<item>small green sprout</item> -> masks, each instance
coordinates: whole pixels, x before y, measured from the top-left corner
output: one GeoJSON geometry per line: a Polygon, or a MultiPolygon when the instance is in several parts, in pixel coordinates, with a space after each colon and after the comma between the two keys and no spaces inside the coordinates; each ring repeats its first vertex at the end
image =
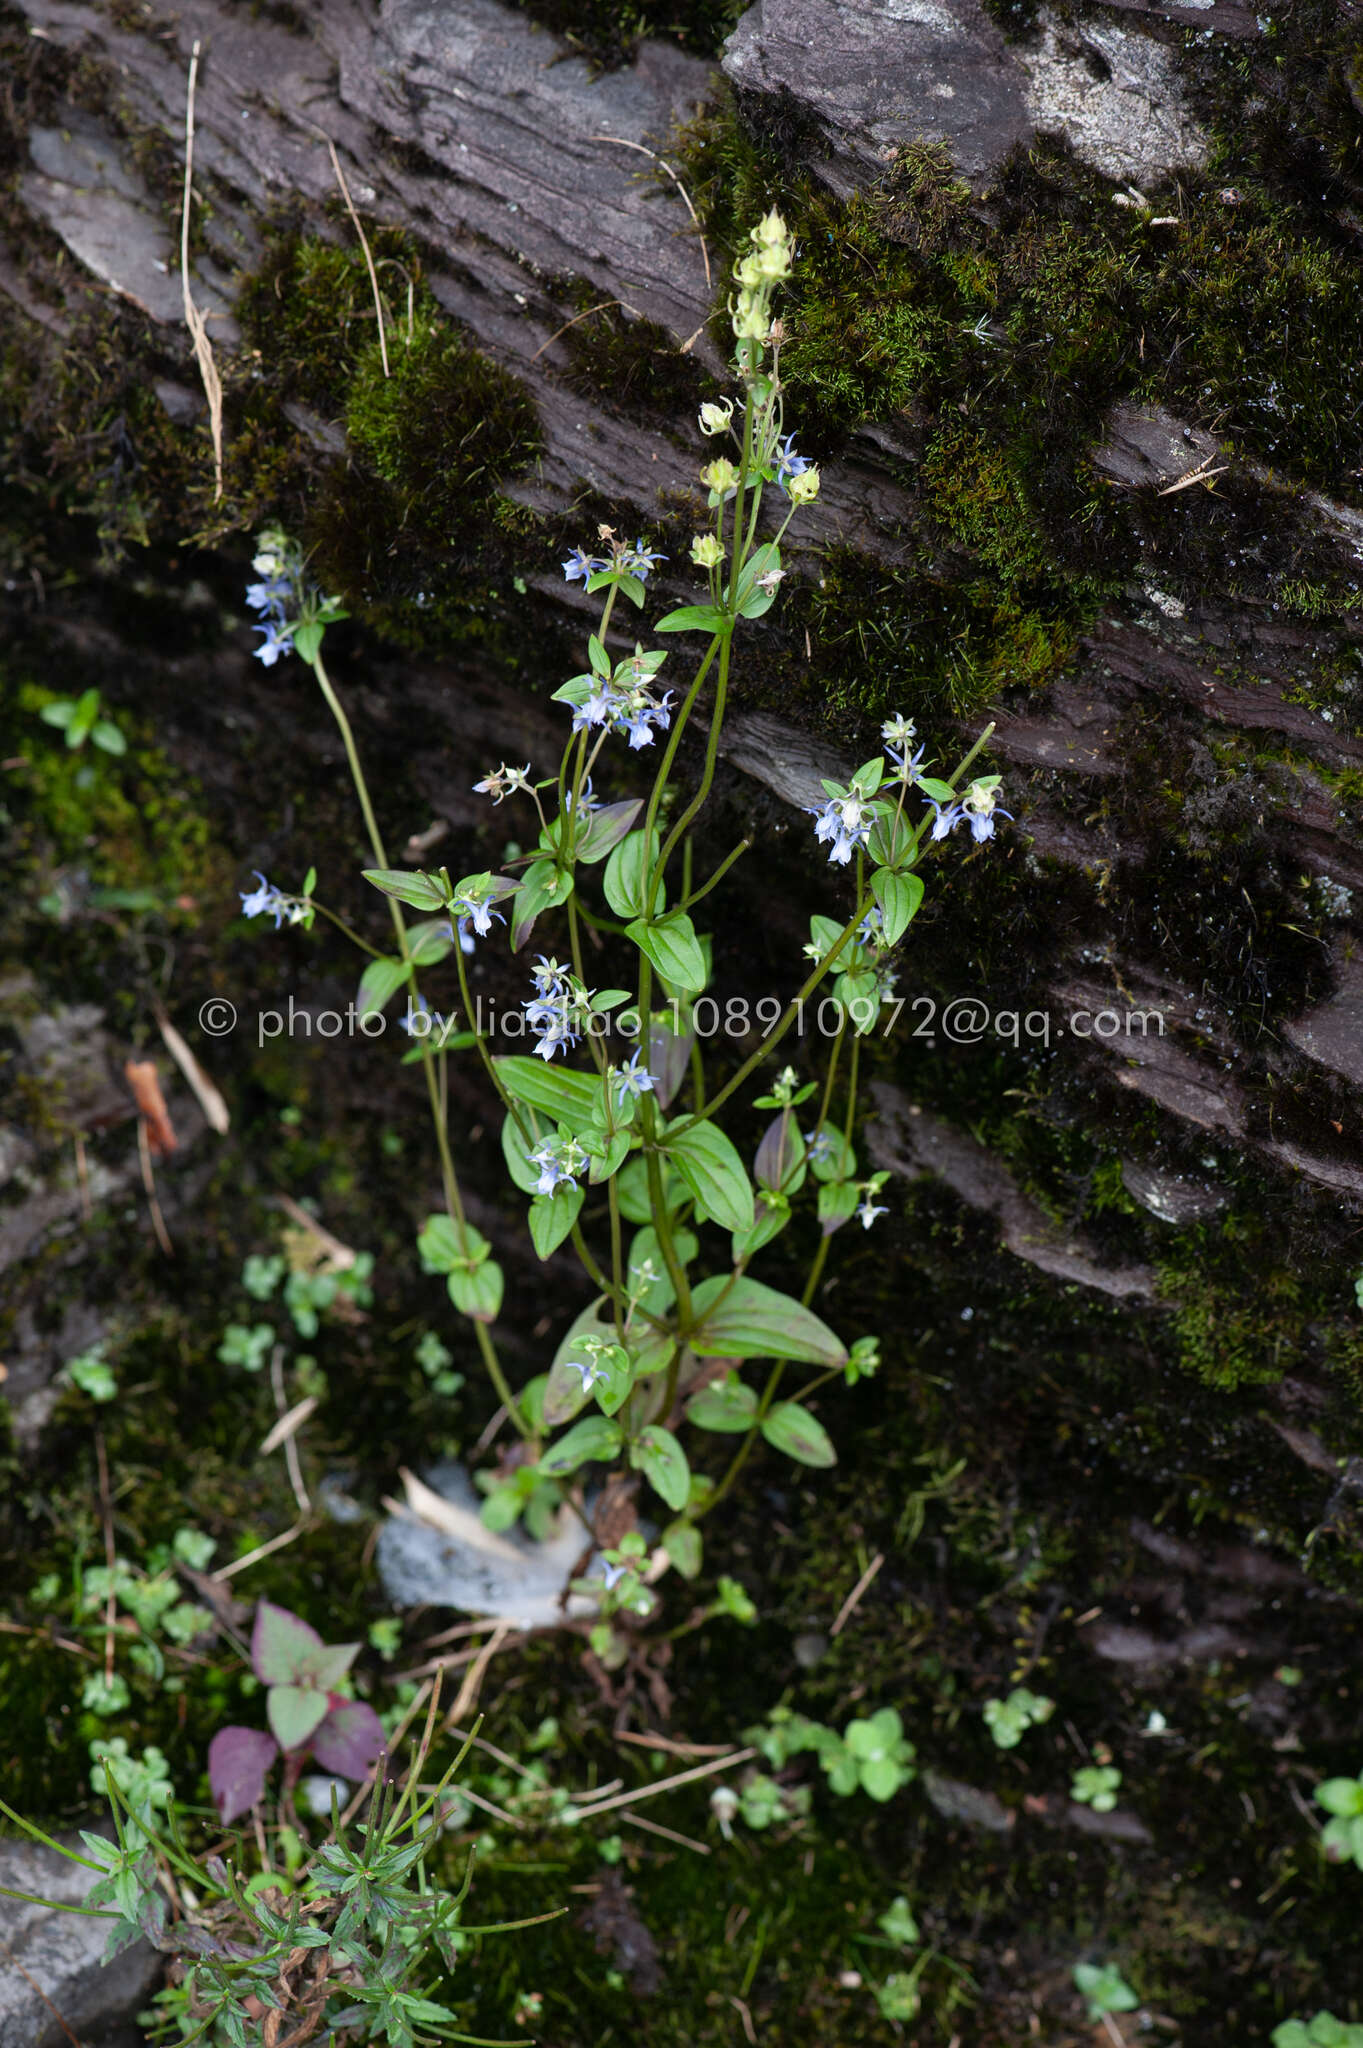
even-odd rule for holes
{"type": "Polygon", "coordinates": [[[241,1366],[252,1373],[261,1370],[275,1341],[275,1332],[272,1326],[261,1323],[251,1326],[233,1323],[226,1327],[216,1355],[220,1363],[241,1366]]]}
{"type": "Polygon", "coordinates": [[[39,715],[45,723],[64,731],[66,747],[75,751],[83,748],[88,738],[104,752],[118,756],[126,753],[126,741],[121,731],[111,720],[100,717],[100,691],[90,688],[78,698],[60,698],[45,705],[39,715]]]}
{"type": "Polygon", "coordinates": [[[1071,1797],[1076,1803],[1090,1806],[1096,1813],[1112,1812],[1117,1803],[1117,1793],[1122,1781],[1122,1772],[1113,1766],[1090,1766],[1079,1770],[1074,1775],[1071,1786],[1071,1797]]]}
{"type": "Polygon", "coordinates": [[[853,1719],[847,1726],[840,1742],[836,1738],[820,1747],[820,1758],[833,1791],[846,1796],[860,1788],[882,1804],[916,1776],[914,1746],[903,1737],[902,1722],[896,1709],[884,1707],[869,1717],[853,1719]]]}
{"type": "Polygon", "coordinates": [[[1314,1798],[1332,1817],[1323,1830],[1321,1844],[1327,1859],[1333,1862],[1352,1861],[1363,1870],[1363,1772],[1356,1778],[1333,1778],[1316,1787],[1314,1798]]]}
{"type": "Polygon", "coordinates": [[[243,1287],[255,1300],[265,1301],[275,1292],[287,1269],[287,1262],[282,1255],[268,1256],[252,1254],[245,1261],[241,1275],[243,1287]]]}
{"type": "Polygon", "coordinates": [[[1106,2014],[1136,2010],[1139,2004],[1138,1996],[1114,1964],[1097,1965],[1082,1962],[1074,1966],[1072,1974],[1076,1988],[1086,2001],[1088,2019],[1100,2022],[1106,2014]]]}
{"type": "Polygon", "coordinates": [[[1298,2019],[1287,2020],[1275,2028],[1270,2038],[1272,2048],[1363,2048],[1363,2025],[1338,2020],[1334,2015],[1326,2011],[1320,2011],[1308,2023],[1298,2019]]]}
{"type": "Polygon", "coordinates": [[[917,1944],[921,1938],[919,1929],[905,1897],[899,1894],[891,1905],[877,1920],[876,1925],[888,1939],[901,1946],[911,1946],[917,1944]]]}
{"type": "Polygon", "coordinates": [[[921,2002],[916,1972],[894,1972],[882,1984],[873,1988],[880,2015],[891,2022],[911,2022],[920,2012],[921,2002]]]}
{"type": "Polygon", "coordinates": [[[993,1698],[986,1701],[983,1709],[984,1719],[995,1745],[1001,1749],[1010,1749],[1017,1746],[1030,1726],[1043,1724],[1054,1712],[1054,1700],[1035,1694],[1025,1688],[1012,1689],[1006,1700],[993,1698]]]}
{"type": "Polygon", "coordinates": [[[416,1346],[414,1354],[418,1365],[431,1384],[432,1391],[441,1396],[450,1396],[464,1385],[464,1374],[449,1369],[453,1366],[453,1354],[434,1331],[427,1331],[416,1346]]]}
{"type": "Polygon", "coordinates": [[[68,1382],[96,1403],[102,1404],[114,1400],[117,1394],[117,1381],[113,1370],[104,1357],[104,1345],[97,1342],[86,1351],[68,1360],[64,1368],[64,1375],[68,1382]]]}
{"type": "Polygon", "coordinates": [[[126,1681],[116,1673],[106,1678],[102,1672],[94,1674],[86,1680],[82,1689],[81,1703],[84,1708],[102,1718],[108,1718],[121,1713],[129,1706],[131,1695],[126,1681]]]}

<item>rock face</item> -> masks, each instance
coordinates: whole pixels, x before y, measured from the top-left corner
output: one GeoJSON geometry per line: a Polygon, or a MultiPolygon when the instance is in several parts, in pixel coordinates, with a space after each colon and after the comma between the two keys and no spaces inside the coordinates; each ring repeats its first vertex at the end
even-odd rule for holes
{"type": "MultiPolygon", "coordinates": [[[[74,2037],[85,2048],[135,2048],[142,2037],[134,2016],[145,2005],[159,1975],[160,1959],[148,1943],[137,1943],[106,1964],[102,1962],[108,1924],[104,1919],[6,1900],[0,1906],[0,2048],[67,2048],[74,2037]]],[[[0,1842],[0,1886],[75,1905],[82,1901],[94,1882],[94,1874],[39,1844],[10,1840],[0,1842]]]]}
{"type": "Polygon", "coordinates": [[[897,149],[919,141],[944,146],[961,174],[977,186],[985,183],[1011,149],[1045,134],[1063,137],[1083,160],[1110,177],[1138,185],[1204,162],[1208,144],[1184,105],[1169,49],[1140,31],[1109,21],[1072,24],[1042,10],[1035,40],[1010,45],[974,0],[757,0],[726,45],[723,69],[739,92],[774,104],[782,121],[802,118],[817,133],[825,155],[814,166],[831,188],[844,195],[880,176],[897,149]]]}

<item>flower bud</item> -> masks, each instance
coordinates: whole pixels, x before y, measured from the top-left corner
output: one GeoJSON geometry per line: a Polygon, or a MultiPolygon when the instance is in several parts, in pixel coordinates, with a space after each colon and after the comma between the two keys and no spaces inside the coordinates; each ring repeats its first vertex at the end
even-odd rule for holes
{"type": "Polygon", "coordinates": [[[733,316],[733,331],[736,339],[765,342],[770,324],[768,314],[758,301],[748,294],[744,294],[733,316]]]}
{"type": "Polygon", "coordinates": [[[715,535],[709,533],[695,536],[691,548],[691,559],[695,565],[707,570],[720,564],[724,558],[724,552],[721,544],[715,535]]]}
{"type": "Polygon", "coordinates": [[[788,243],[789,237],[785,222],[776,209],[771,209],[752,231],[752,240],[759,245],[772,246],[783,246],[788,243]]]}
{"type": "Polygon", "coordinates": [[[735,488],[738,482],[739,471],[728,458],[720,458],[705,466],[700,472],[700,480],[712,492],[723,494],[735,488]]]}
{"type": "Polygon", "coordinates": [[[718,403],[706,402],[701,405],[699,413],[700,430],[709,437],[726,431],[731,423],[734,407],[732,400],[726,399],[718,403]]]}
{"type": "Polygon", "coordinates": [[[819,496],[820,482],[820,473],[817,465],[812,465],[798,475],[791,477],[787,486],[789,496],[793,504],[799,505],[813,502],[819,496]]]}

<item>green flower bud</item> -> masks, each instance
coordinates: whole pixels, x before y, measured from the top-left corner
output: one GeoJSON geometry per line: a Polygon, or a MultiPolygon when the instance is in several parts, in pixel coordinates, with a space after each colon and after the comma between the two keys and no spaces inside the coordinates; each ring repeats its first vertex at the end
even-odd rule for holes
{"type": "Polygon", "coordinates": [[[707,570],[720,564],[724,558],[724,550],[715,535],[707,533],[695,536],[691,548],[691,559],[697,566],[707,570]]]}
{"type": "Polygon", "coordinates": [[[708,436],[713,436],[727,431],[732,419],[734,409],[733,400],[726,399],[719,403],[707,402],[702,404],[699,413],[699,423],[702,432],[708,436]]]}
{"type": "Polygon", "coordinates": [[[807,470],[791,478],[787,487],[792,503],[798,505],[810,503],[818,498],[821,478],[817,465],[811,465],[807,470]]]}

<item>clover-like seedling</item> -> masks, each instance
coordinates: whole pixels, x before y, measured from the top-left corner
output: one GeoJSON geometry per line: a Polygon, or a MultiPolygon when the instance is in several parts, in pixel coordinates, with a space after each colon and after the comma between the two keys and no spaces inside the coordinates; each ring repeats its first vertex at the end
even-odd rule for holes
{"type": "Polygon", "coordinates": [[[101,699],[98,689],[89,688],[77,699],[57,699],[44,706],[39,714],[44,722],[63,731],[66,745],[70,750],[80,750],[90,738],[97,747],[110,754],[121,755],[126,752],[126,741],[120,729],[111,720],[100,717],[101,699]]]}
{"type": "Polygon", "coordinates": [[[860,1788],[883,1804],[915,1776],[915,1747],[903,1737],[901,1717],[894,1708],[882,1708],[870,1717],[853,1719],[845,1728],[841,1741],[831,1740],[820,1749],[820,1757],[832,1790],[844,1796],[860,1788]]]}
{"type": "Polygon", "coordinates": [[[1271,2034],[1271,2048],[1363,2048],[1363,2025],[1342,2021],[1329,2012],[1321,2010],[1308,2022],[1293,2018],[1280,2024],[1271,2034]]]}
{"type": "Polygon", "coordinates": [[[1088,2019],[1099,2022],[1108,2014],[1135,2010],[1139,2004],[1138,1996],[1114,1964],[1097,1965],[1082,1962],[1074,1966],[1072,1974],[1076,1988],[1085,1999],[1088,2019]]]}
{"type": "Polygon", "coordinates": [[[1012,1690],[1006,1700],[995,1698],[986,1701],[983,1710],[984,1719],[995,1745],[1002,1750],[1017,1747],[1029,1727],[1045,1723],[1054,1711],[1054,1701],[1045,1696],[1036,1695],[1027,1689],[1019,1687],[1012,1690]]]}
{"type": "Polygon", "coordinates": [[[1321,1845],[1327,1859],[1333,1862],[1352,1861],[1363,1870],[1363,1772],[1355,1779],[1340,1777],[1327,1780],[1315,1789],[1315,1801],[1333,1816],[1322,1831],[1321,1845]]]}
{"type": "Polygon", "coordinates": [[[1075,1803],[1089,1805],[1096,1813],[1112,1812],[1117,1803],[1117,1793],[1122,1781],[1122,1772],[1113,1766],[1090,1766],[1075,1772],[1071,1787],[1071,1796],[1075,1803]]]}
{"type": "Polygon", "coordinates": [[[208,1773],[215,1803],[224,1824],[252,1808],[262,1797],[267,1774],[281,1752],[287,1757],[288,1783],[295,1782],[309,1753],[325,1771],[350,1779],[365,1778],[385,1744],[382,1727],[373,1709],[338,1692],[360,1647],[358,1643],[330,1646],[299,1616],[263,1600],[258,1605],[251,1646],[252,1667],[259,1682],[267,1688],[266,1704],[269,1732],[233,1725],[219,1731],[208,1747],[208,1773]]]}

